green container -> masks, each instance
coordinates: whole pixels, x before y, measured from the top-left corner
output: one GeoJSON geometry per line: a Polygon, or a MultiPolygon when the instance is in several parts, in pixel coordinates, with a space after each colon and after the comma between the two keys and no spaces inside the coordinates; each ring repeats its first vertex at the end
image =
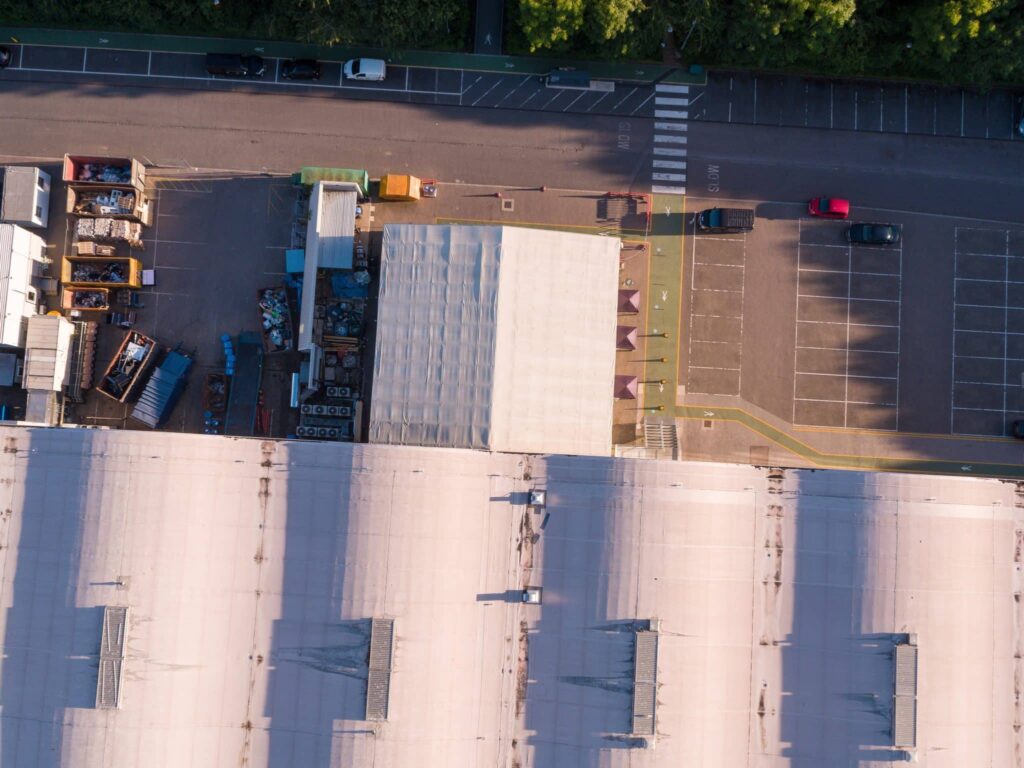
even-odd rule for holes
{"type": "Polygon", "coordinates": [[[334,181],[354,183],[359,187],[361,197],[366,197],[369,181],[368,171],[355,169],[346,169],[319,167],[302,167],[300,175],[302,185],[311,186],[319,181],[334,181]]]}

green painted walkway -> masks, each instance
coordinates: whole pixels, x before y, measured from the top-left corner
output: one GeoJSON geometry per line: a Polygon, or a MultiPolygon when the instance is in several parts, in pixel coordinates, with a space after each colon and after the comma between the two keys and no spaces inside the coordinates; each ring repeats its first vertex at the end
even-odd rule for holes
{"type": "Polygon", "coordinates": [[[270,57],[289,58],[311,57],[326,61],[342,61],[361,56],[383,58],[391,64],[417,67],[451,69],[508,74],[541,75],[560,67],[571,67],[589,72],[592,77],[644,83],[662,82],[705,84],[706,74],[692,75],[683,70],[654,63],[604,62],[590,62],[544,57],[481,55],[457,52],[408,51],[356,46],[323,46],[291,42],[191,36],[158,35],[137,33],[44,29],[0,26],[0,41],[23,44],[189,53],[252,53],[270,57]]]}
{"type": "Polygon", "coordinates": [[[701,419],[739,423],[777,445],[815,465],[826,468],[953,475],[961,475],[1015,479],[1024,479],[1024,465],[989,462],[977,463],[955,462],[951,460],[894,458],[826,453],[798,440],[785,432],[737,408],[720,407],[676,406],[675,415],[680,418],[701,419]]]}
{"type": "Polygon", "coordinates": [[[654,195],[652,202],[651,231],[649,238],[650,256],[650,269],[649,284],[644,300],[647,310],[647,334],[646,343],[643,406],[648,413],[661,413],[670,417],[675,406],[678,378],[680,315],[682,303],[683,247],[685,199],[677,195],[654,195]],[[655,383],[663,379],[666,383],[660,386],[655,383]]]}

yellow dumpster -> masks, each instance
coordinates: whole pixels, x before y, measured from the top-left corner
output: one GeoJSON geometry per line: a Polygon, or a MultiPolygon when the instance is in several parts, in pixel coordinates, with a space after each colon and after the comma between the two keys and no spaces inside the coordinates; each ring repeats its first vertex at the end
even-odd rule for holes
{"type": "Polygon", "coordinates": [[[387,200],[414,201],[421,198],[421,184],[419,178],[409,175],[388,174],[381,177],[380,188],[380,199],[387,200]]]}

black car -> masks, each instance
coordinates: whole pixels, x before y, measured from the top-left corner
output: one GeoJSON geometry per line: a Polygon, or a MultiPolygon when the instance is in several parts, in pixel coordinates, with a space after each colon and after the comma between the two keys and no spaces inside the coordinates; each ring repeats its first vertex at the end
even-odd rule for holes
{"type": "Polygon", "coordinates": [[[847,240],[852,243],[886,245],[896,244],[900,242],[901,234],[899,226],[892,224],[870,223],[856,223],[851,225],[847,231],[847,240]]]}
{"type": "Polygon", "coordinates": [[[1020,420],[1016,420],[1011,423],[1011,436],[1017,439],[1024,440],[1024,421],[1020,420]]]}
{"type": "Polygon", "coordinates": [[[287,60],[282,63],[280,73],[282,78],[293,80],[319,80],[321,75],[321,68],[319,62],[311,59],[299,59],[297,60],[287,60]]]}
{"type": "Polygon", "coordinates": [[[0,46],[0,68],[6,68],[10,63],[12,58],[10,49],[6,47],[0,46]]]}
{"type": "Polygon", "coordinates": [[[208,74],[217,76],[261,78],[265,71],[265,63],[262,57],[254,55],[222,54],[207,54],[206,61],[206,70],[208,74]]]}

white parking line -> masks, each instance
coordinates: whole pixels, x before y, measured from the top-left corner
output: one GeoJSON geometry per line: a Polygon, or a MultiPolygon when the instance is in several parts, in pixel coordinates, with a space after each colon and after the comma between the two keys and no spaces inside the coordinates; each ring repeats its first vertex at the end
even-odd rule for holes
{"type": "Polygon", "coordinates": [[[496,82],[471,104],[470,106],[475,106],[484,98],[491,92],[500,85],[502,81],[500,79],[496,82]]]}
{"type": "Polygon", "coordinates": [[[653,98],[654,94],[651,94],[642,102],[630,112],[630,115],[634,115],[642,108],[653,98]]]}

